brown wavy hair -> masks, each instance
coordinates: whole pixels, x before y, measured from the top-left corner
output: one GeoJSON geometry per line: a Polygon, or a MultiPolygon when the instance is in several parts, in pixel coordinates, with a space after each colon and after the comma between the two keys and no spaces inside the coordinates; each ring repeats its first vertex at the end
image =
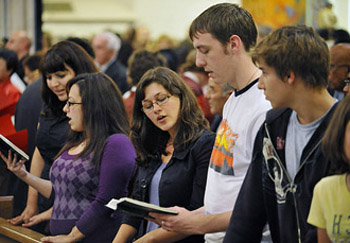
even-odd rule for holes
{"type": "Polygon", "coordinates": [[[160,154],[166,154],[165,149],[169,136],[168,132],[163,131],[153,124],[151,120],[146,116],[142,110],[142,102],[145,97],[145,88],[152,83],[157,83],[163,86],[170,94],[180,98],[180,109],[178,119],[176,126],[176,133],[174,141],[174,150],[180,150],[184,148],[190,143],[200,137],[204,130],[208,130],[209,125],[201,109],[198,104],[197,100],[190,88],[185,83],[178,74],[168,68],[162,67],[157,67],[146,72],[142,77],[137,87],[135,97],[135,103],[133,113],[133,118],[131,130],[131,140],[134,145],[137,152],[137,161],[140,166],[146,166],[151,160],[156,158],[160,154]]]}

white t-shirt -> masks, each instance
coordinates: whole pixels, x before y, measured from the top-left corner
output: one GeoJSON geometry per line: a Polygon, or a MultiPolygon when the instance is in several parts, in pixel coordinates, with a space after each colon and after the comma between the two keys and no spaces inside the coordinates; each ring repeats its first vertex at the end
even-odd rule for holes
{"type": "MultiPolygon", "coordinates": [[[[256,135],[264,120],[267,110],[271,109],[271,105],[265,98],[263,91],[258,89],[256,81],[248,90],[246,88],[231,95],[225,104],[223,112],[223,119],[217,131],[217,135],[210,160],[204,203],[206,214],[215,214],[232,211],[252,157],[253,148],[256,135]]],[[[204,235],[206,242],[212,243],[222,242],[226,232],[219,232],[204,235]]]]}

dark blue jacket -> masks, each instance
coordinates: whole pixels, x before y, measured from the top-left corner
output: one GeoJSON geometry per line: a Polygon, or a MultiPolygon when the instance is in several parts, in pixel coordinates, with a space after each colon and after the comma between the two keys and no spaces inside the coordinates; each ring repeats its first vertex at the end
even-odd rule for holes
{"type": "MultiPolygon", "coordinates": [[[[207,174],[211,153],[216,135],[206,130],[197,140],[193,142],[185,149],[181,151],[174,151],[173,156],[166,166],[162,173],[159,185],[159,200],[160,206],[165,207],[179,206],[190,210],[194,210],[203,206],[207,174]]],[[[150,163],[147,167],[139,167],[137,177],[135,181],[133,193],[133,198],[139,200],[149,202],[149,190],[152,179],[155,173],[161,164],[161,156],[159,155],[159,159],[150,163]]],[[[130,225],[139,230],[138,237],[145,235],[146,225],[147,221],[131,216],[126,216],[123,223],[130,225]]],[[[191,236],[179,242],[204,242],[203,235],[198,236],[191,236]]]]}
{"type": "Polygon", "coordinates": [[[335,104],[314,133],[306,146],[303,150],[301,157],[300,166],[294,178],[291,178],[287,172],[285,158],[285,141],[288,124],[292,110],[286,109],[270,110],[267,114],[266,120],[259,131],[254,146],[252,162],[249,167],[247,174],[236,202],[225,238],[224,242],[228,243],[238,242],[240,243],[245,242],[249,243],[260,242],[264,225],[268,222],[270,229],[273,242],[280,243],[317,242],[316,228],[306,223],[313,195],[313,189],[316,183],[322,178],[328,175],[329,171],[329,160],[323,155],[321,147],[321,140],[333,114],[336,105],[335,104]]]}
{"type": "Polygon", "coordinates": [[[129,90],[130,88],[128,84],[127,85],[126,69],[123,64],[122,64],[117,60],[116,60],[111,63],[111,65],[106,69],[105,74],[106,74],[116,83],[122,94],[129,90]]]}

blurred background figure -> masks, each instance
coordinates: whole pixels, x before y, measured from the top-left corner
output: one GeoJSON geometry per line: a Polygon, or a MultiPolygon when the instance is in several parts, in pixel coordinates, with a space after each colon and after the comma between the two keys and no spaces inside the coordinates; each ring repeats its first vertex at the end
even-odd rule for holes
{"type": "Polygon", "coordinates": [[[77,37],[70,37],[65,40],[71,41],[77,44],[81,47],[88,53],[90,57],[94,59],[95,58],[95,54],[93,49],[92,47],[86,39],[77,37]]]}
{"type": "Polygon", "coordinates": [[[208,79],[208,75],[205,71],[203,67],[196,67],[196,50],[192,50],[187,56],[186,61],[180,68],[179,72],[184,80],[194,93],[197,98],[199,104],[204,113],[205,116],[211,124],[215,116],[210,112],[210,107],[207,99],[205,95],[207,91],[208,79]]]}
{"type": "Polygon", "coordinates": [[[23,61],[24,72],[25,76],[24,77],[24,81],[28,84],[26,85],[30,85],[42,77],[41,73],[39,70],[40,62],[45,53],[42,52],[38,52],[34,54],[26,57],[23,61]]]}
{"type": "Polygon", "coordinates": [[[18,59],[16,54],[14,51],[5,49],[0,49],[0,107],[0,116],[5,114],[9,114],[14,115],[15,111],[15,106],[19,99],[21,95],[20,91],[17,87],[13,85],[10,79],[11,76],[15,71],[18,64],[18,59]]]}
{"type": "Polygon", "coordinates": [[[126,74],[126,68],[117,60],[117,56],[121,46],[121,42],[120,38],[113,33],[109,32],[104,32],[97,35],[93,38],[92,45],[95,55],[95,63],[99,66],[100,70],[108,75],[117,85],[122,93],[124,93],[130,89],[127,83],[126,74]]]}
{"type": "Polygon", "coordinates": [[[333,97],[339,99],[337,100],[341,100],[344,98],[345,94],[343,90],[346,84],[350,77],[350,44],[343,43],[333,46],[330,50],[330,70],[328,78],[329,80],[329,91],[333,97]]]}
{"type": "MultiPolygon", "coordinates": [[[[41,96],[42,75],[39,69],[41,59],[43,58],[44,54],[43,52],[39,52],[26,57],[23,62],[25,74],[24,79],[27,82],[28,86],[21,96],[16,106],[15,115],[15,130],[18,131],[26,129],[27,131],[27,154],[32,158],[34,152],[36,135],[40,113],[43,103],[41,96]]],[[[9,181],[7,189],[7,195],[14,195],[13,215],[17,215],[21,213],[25,207],[27,200],[28,188],[26,184],[11,173],[9,176],[9,181]]],[[[30,169],[31,159],[25,165],[30,169]]]]}
{"type": "Polygon", "coordinates": [[[13,32],[10,36],[9,39],[5,46],[6,49],[12,50],[16,52],[19,62],[19,63],[15,71],[22,80],[23,80],[24,74],[24,69],[22,65],[24,58],[28,56],[29,54],[30,49],[31,45],[31,40],[29,37],[27,32],[22,30],[21,30],[13,32]]]}
{"type": "Polygon", "coordinates": [[[337,22],[337,18],[334,12],[333,11],[333,6],[330,2],[326,2],[324,7],[321,9],[320,10],[318,14],[318,28],[322,29],[323,28],[330,29],[334,29],[337,22]]]}
{"type": "Polygon", "coordinates": [[[164,34],[160,36],[159,36],[155,43],[155,47],[156,51],[158,51],[166,49],[170,49],[174,48],[174,40],[169,36],[164,34]]]}
{"type": "Polygon", "coordinates": [[[256,26],[258,27],[258,42],[266,36],[272,31],[272,28],[269,26],[261,25],[256,26]]]}
{"type": "Polygon", "coordinates": [[[122,36],[121,38],[122,42],[121,47],[117,56],[117,58],[123,65],[127,67],[128,65],[128,60],[131,55],[133,52],[133,42],[135,41],[136,31],[134,27],[132,26],[130,26],[122,36]]]}
{"type": "Polygon", "coordinates": [[[150,39],[150,32],[148,28],[144,26],[139,26],[136,28],[135,37],[135,38],[133,42],[133,49],[136,50],[146,49],[149,43],[150,39]]]}
{"type": "Polygon", "coordinates": [[[158,54],[144,50],[142,50],[133,53],[129,59],[129,62],[127,72],[128,84],[130,85],[131,89],[124,94],[123,98],[126,110],[129,120],[131,121],[134,104],[134,99],[137,85],[144,73],[145,73],[150,69],[160,66],[166,66],[166,61],[164,57],[158,54]]]}
{"type": "Polygon", "coordinates": [[[218,127],[219,126],[222,119],[222,115],[224,106],[227,100],[230,96],[234,90],[234,88],[229,84],[228,83],[220,84],[215,83],[211,78],[209,78],[208,83],[208,88],[206,96],[207,100],[208,99],[210,107],[210,112],[214,115],[214,119],[211,124],[210,129],[214,132],[216,132],[218,127]]]}
{"type": "Polygon", "coordinates": [[[350,43],[350,36],[349,32],[343,29],[337,29],[332,32],[332,38],[334,42],[334,45],[336,45],[340,43],[350,43]]]}
{"type": "Polygon", "coordinates": [[[43,31],[42,36],[42,48],[41,50],[45,52],[49,50],[52,46],[53,44],[53,40],[51,39],[53,39],[52,35],[48,32],[43,31]]]}

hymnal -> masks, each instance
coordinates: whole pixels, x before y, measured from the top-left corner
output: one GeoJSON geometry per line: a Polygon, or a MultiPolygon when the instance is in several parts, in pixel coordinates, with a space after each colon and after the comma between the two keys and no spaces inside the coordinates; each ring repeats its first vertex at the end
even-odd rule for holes
{"type": "Polygon", "coordinates": [[[138,217],[142,218],[151,216],[147,215],[151,212],[176,215],[178,214],[178,212],[162,207],[152,204],[125,197],[118,199],[111,199],[109,203],[106,206],[106,207],[125,213],[138,217]]]}
{"type": "Polygon", "coordinates": [[[12,150],[12,156],[14,153],[17,154],[17,159],[21,159],[22,158],[26,160],[29,160],[29,156],[19,148],[15,145],[9,140],[2,135],[0,133],[0,149],[1,153],[5,155],[6,157],[8,154],[9,149],[11,152],[12,150]]]}

